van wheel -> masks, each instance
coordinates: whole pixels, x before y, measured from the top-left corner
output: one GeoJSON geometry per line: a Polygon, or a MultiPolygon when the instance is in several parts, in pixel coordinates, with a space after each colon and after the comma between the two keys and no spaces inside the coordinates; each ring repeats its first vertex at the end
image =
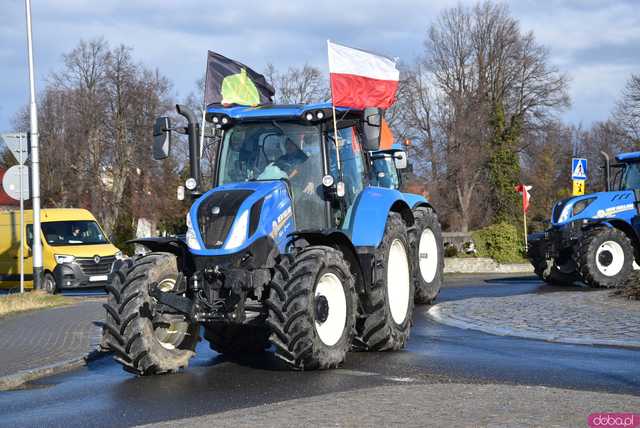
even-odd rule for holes
{"type": "Polygon", "coordinates": [[[55,279],[53,275],[49,273],[45,273],[44,275],[43,282],[43,290],[47,292],[49,294],[55,294],[57,291],[57,285],[55,279]]]}

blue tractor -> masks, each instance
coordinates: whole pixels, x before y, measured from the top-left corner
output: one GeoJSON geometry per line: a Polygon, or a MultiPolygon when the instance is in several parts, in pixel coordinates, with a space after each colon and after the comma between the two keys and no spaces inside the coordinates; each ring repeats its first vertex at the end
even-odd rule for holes
{"type": "Polygon", "coordinates": [[[538,276],[547,282],[553,284],[570,284],[576,281],[582,281],[590,287],[614,287],[622,285],[640,259],[640,151],[616,156],[617,164],[611,165],[608,157],[604,152],[605,191],[568,198],[557,203],[553,209],[550,228],[544,232],[530,235],[529,240],[528,256],[538,276]],[[612,179],[612,169],[615,173],[612,179]]]}
{"type": "Polygon", "coordinates": [[[186,118],[188,126],[172,127],[169,117],[158,118],[154,131],[154,159],[169,157],[172,131],[188,135],[190,176],[184,184],[195,199],[187,215],[186,238],[150,238],[134,241],[150,251],[122,268],[109,289],[103,340],[126,370],[142,375],[175,371],[187,365],[202,334],[215,351],[232,356],[270,350],[290,368],[302,370],[334,368],[343,362],[349,349],[379,351],[403,349],[409,336],[414,302],[427,304],[437,296],[442,281],[443,253],[440,227],[435,211],[425,197],[399,192],[399,169],[406,167],[406,154],[401,150],[380,150],[382,110],[336,108],[334,118],[331,104],[275,105],[249,107],[208,108],[205,119],[218,130],[214,183],[201,183],[199,127],[194,113],[180,104],[177,112],[186,118]]]}

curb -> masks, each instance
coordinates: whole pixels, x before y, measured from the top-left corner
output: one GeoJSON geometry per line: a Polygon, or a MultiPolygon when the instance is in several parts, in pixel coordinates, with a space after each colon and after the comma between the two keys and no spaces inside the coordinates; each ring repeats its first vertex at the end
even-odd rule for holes
{"type": "Polygon", "coordinates": [[[528,263],[501,264],[490,258],[480,257],[470,257],[466,258],[458,257],[453,257],[444,259],[445,264],[444,269],[444,273],[469,274],[527,274],[534,272],[533,266],[528,263]]]}
{"type": "Polygon", "coordinates": [[[88,363],[106,356],[108,352],[101,351],[99,344],[101,340],[102,332],[101,326],[95,325],[94,335],[91,336],[90,350],[86,355],[58,362],[50,365],[29,369],[22,370],[10,375],[0,377],[0,391],[14,390],[29,382],[46,377],[66,372],[86,366],[88,363]]]}
{"type": "Polygon", "coordinates": [[[434,305],[426,311],[426,314],[436,321],[442,324],[462,329],[478,331],[499,336],[506,336],[545,341],[559,343],[598,346],[612,346],[621,347],[640,348],[640,341],[630,340],[604,339],[564,336],[531,332],[470,322],[464,319],[458,318],[448,315],[442,313],[440,305],[434,305]]]}

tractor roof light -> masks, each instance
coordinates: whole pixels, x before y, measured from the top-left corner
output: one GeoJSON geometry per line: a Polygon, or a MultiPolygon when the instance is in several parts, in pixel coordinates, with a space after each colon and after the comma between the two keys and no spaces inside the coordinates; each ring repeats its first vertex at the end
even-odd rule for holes
{"type": "Polygon", "coordinates": [[[333,186],[334,182],[334,180],[333,176],[329,175],[325,175],[324,177],[323,175],[322,182],[323,186],[328,187],[329,187],[333,186]]]}
{"type": "Polygon", "coordinates": [[[214,124],[218,124],[220,120],[218,116],[213,116],[212,121],[214,124]]]}
{"type": "Polygon", "coordinates": [[[318,120],[322,120],[324,117],[324,112],[321,110],[316,112],[316,117],[318,120]]]}
{"type": "Polygon", "coordinates": [[[195,190],[197,186],[197,181],[192,177],[191,177],[186,180],[185,185],[186,188],[191,191],[195,190]]]}
{"type": "Polygon", "coordinates": [[[315,118],[314,117],[312,113],[311,112],[307,112],[305,116],[306,120],[311,121],[315,118]]]}

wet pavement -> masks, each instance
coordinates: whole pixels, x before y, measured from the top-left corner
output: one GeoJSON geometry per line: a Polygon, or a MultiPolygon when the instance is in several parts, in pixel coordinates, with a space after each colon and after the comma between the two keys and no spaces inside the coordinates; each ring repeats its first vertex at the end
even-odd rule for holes
{"type": "MultiPolygon", "coordinates": [[[[510,337],[497,336],[438,324],[427,316],[425,307],[417,307],[414,316],[415,325],[406,351],[393,353],[350,353],[343,369],[323,372],[293,372],[279,370],[276,362],[268,357],[242,361],[228,361],[209,349],[206,342],[201,342],[190,368],[179,374],[142,378],[126,373],[109,356],[93,362],[86,367],[67,374],[46,378],[29,385],[27,389],[0,393],[0,426],[128,426],[211,414],[296,399],[394,385],[428,384],[537,385],[574,390],[602,392],[640,396],[640,349],[561,344],[510,337]]],[[[556,291],[531,278],[502,278],[486,280],[481,277],[457,277],[450,280],[439,297],[438,302],[458,300],[471,297],[492,297],[556,291]]]]}

